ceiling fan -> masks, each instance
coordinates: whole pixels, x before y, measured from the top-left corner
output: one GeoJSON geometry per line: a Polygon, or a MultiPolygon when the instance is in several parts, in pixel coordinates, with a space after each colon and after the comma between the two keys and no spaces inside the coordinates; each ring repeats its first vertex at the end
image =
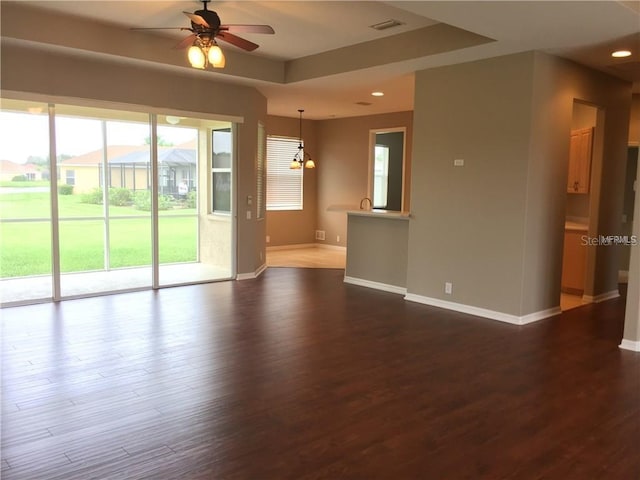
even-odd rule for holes
{"type": "Polygon", "coordinates": [[[224,64],[224,56],[217,44],[216,40],[221,40],[247,51],[258,49],[259,45],[236,35],[236,33],[248,33],[275,34],[274,29],[268,25],[242,24],[222,24],[220,18],[214,10],[208,10],[207,5],[211,0],[202,0],[203,8],[192,13],[188,12],[183,12],[190,20],[190,27],[165,27],[135,28],[131,30],[174,30],[191,31],[190,35],[175,46],[179,49],[189,47],[189,59],[192,65],[197,68],[204,68],[208,62],[217,68],[222,68],[224,64]]]}

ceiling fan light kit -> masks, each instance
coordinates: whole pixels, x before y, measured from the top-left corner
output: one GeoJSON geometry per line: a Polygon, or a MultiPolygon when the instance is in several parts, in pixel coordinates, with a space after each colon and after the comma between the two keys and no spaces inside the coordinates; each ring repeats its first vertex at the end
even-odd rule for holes
{"type": "Polygon", "coordinates": [[[212,42],[209,38],[202,39],[197,37],[188,51],[188,60],[193,68],[204,69],[210,64],[213,68],[224,68],[226,61],[225,57],[222,51],[215,41],[212,42]]]}
{"type": "Polygon", "coordinates": [[[175,48],[184,48],[189,47],[187,55],[190,64],[193,68],[204,69],[209,65],[215,68],[224,68],[226,61],[224,54],[218,45],[216,39],[224,41],[246,51],[253,51],[260,46],[237,35],[233,32],[246,33],[275,34],[273,28],[268,25],[238,24],[230,25],[222,24],[218,14],[212,10],[208,10],[207,5],[210,0],[202,0],[203,8],[192,13],[188,12],[182,12],[190,19],[191,27],[136,28],[132,30],[178,30],[191,31],[190,35],[178,44],[175,48]]]}

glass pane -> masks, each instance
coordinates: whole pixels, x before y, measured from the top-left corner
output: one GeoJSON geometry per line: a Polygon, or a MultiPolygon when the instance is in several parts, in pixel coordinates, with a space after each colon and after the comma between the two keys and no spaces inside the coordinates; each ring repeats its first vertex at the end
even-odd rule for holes
{"type": "Polygon", "coordinates": [[[213,172],[213,208],[214,212],[225,212],[227,213],[231,211],[231,172],[213,172]]]}
{"type": "Polygon", "coordinates": [[[221,129],[212,131],[213,157],[213,169],[231,169],[231,138],[232,138],[230,129],[221,129]]]}
{"type": "Polygon", "coordinates": [[[51,220],[48,106],[44,104],[3,99],[0,114],[0,285],[2,303],[29,301],[52,297],[52,283],[51,220]]]}
{"type": "Polygon", "coordinates": [[[60,288],[64,296],[151,286],[151,216],[149,196],[150,180],[150,131],[148,115],[121,111],[69,106],[56,106],[56,147],[60,158],[59,167],[60,257],[62,275],[60,288]]]}
{"type": "MultiPolygon", "coordinates": [[[[147,217],[141,217],[121,219],[110,219],[110,227],[109,231],[110,237],[110,264],[112,269],[145,266],[150,268],[151,264],[151,219],[148,215],[147,217]]],[[[146,284],[150,283],[148,278],[146,284]]]]}
{"type": "Polygon", "coordinates": [[[232,228],[234,220],[231,214],[232,176],[232,126],[229,122],[183,117],[168,117],[158,116],[158,145],[159,155],[158,174],[159,200],[158,225],[159,231],[160,285],[167,285],[232,278],[232,228]],[[225,210],[223,215],[210,215],[214,205],[225,210]],[[184,182],[189,188],[184,196],[184,182]],[[215,180],[212,173],[215,167],[215,180]]]}
{"type": "Polygon", "coordinates": [[[375,148],[374,173],[373,208],[386,208],[387,204],[388,181],[389,159],[389,147],[384,145],[376,145],[375,148]]]}
{"type": "Polygon", "coordinates": [[[177,266],[177,264],[198,262],[198,239],[196,203],[195,199],[197,194],[198,129],[187,125],[174,126],[170,125],[159,125],[157,133],[158,143],[158,213],[160,284],[185,283],[191,280],[181,277],[181,272],[189,272],[189,266],[177,266]]]}

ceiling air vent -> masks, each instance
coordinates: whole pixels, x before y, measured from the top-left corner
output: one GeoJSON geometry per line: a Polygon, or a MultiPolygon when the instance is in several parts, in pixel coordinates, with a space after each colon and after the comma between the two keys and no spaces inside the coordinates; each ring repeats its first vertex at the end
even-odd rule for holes
{"type": "Polygon", "coordinates": [[[394,19],[390,19],[373,25],[371,25],[369,27],[379,31],[384,30],[402,25],[404,25],[404,23],[394,19]]]}
{"type": "Polygon", "coordinates": [[[358,101],[360,102],[355,102],[356,105],[364,106],[368,106],[372,105],[372,103],[363,101],[358,101]]]}

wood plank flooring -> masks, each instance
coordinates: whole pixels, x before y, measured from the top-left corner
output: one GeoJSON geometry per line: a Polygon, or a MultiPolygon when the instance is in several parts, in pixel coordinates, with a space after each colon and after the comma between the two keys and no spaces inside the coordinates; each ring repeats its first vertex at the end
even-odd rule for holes
{"type": "Polygon", "coordinates": [[[343,270],[270,268],[258,279],[131,293],[2,310],[2,479],[29,479],[333,479],[589,479],[638,480],[640,472],[640,355],[617,348],[622,334],[624,298],[578,307],[551,319],[519,327],[403,301],[403,297],[342,283],[343,270]]]}
{"type": "Polygon", "coordinates": [[[269,267],[286,267],[309,268],[337,268],[344,269],[346,264],[346,250],[319,247],[293,248],[283,248],[267,250],[266,257],[266,262],[269,267]]]}

